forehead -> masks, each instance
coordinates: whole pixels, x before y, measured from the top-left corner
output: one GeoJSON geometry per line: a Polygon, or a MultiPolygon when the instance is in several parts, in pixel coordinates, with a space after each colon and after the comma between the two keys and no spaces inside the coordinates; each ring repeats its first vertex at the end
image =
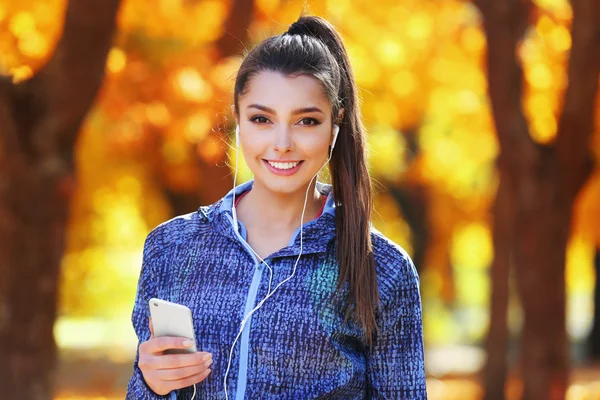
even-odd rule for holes
{"type": "Polygon", "coordinates": [[[309,75],[286,76],[278,72],[270,71],[261,71],[253,76],[249,81],[246,93],[240,99],[240,105],[257,103],[278,110],[285,111],[295,109],[300,107],[317,106],[325,111],[330,109],[329,101],[325,95],[323,86],[317,79],[309,75]]]}

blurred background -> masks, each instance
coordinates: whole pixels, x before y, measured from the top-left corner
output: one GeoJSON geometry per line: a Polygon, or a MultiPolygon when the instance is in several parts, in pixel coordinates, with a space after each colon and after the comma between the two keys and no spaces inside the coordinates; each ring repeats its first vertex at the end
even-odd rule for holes
{"type": "MultiPolygon", "coordinates": [[[[41,400],[50,381],[56,383],[55,399],[123,399],[138,341],[130,321],[145,236],[159,223],[217,200],[232,187],[230,138],[233,79],[245,51],[266,37],[283,32],[304,11],[327,18],[343,35],[359,87],[370,152],[370,167],[376,190],[374,226],[408,250],[420,273],[429,399],[481,399],[485,392],[486,338],[490,327],[494,252],[493,208],[501,174],[502,152],[533,149],[551,157],[543,149],[553,148],[559,133],[569,134],[592,159],[600,156],[600,129],[596,88],[600,63],[591,50],[574,82],[567,68],[574,40],[570,31],[575,9],[565,0],[535,0],[514,21],[521,35],[513,38],[514,77],[515,97],[500,98],[498,112],[512,105],[522,116],[525,146],[502,146],[502,126],[496,127],[488,87],[487,35],[503,32],[483,29],[485,9],[467,1],[401,0],[313,0],[122,0],[77,0],[0,0],[0,72],[5,76],[0,85],[0,243],[0,367],[11,372],[0,381],[8,386],[32,385],[41,400]],[[560,117],[569,81],[580,86],[571,96],[581,122],[569,127],[560,117]]],[[[564,271],[556,277],[566,290],[564,323],[571,371],[565,388],[557,382],[558,398],[600,400],[600,328],[595,328],[599,298],[595,293],[600,257],[600,173],[579,159],[577,149],[567,146],[557,169],[576,173],[583,164],[588,166],[571,190],[561,231],[565,232],[564,271]]],[[[506,269],[506,348],[499,349],[507,364],[507,398],[520,398],[524,385],[519,347],[524,315],[519,293],[532,292],[561,304],[561,295],[541,278],[518,287],[519,273],[506,269]]],[[[243,169],[242,180],[251,179],[247,169],[243,169]]],[[[544,265],[530,271],[544,274],[544,265]]],[[[513,241],[527,240],[516,232],[513,241]]]]}

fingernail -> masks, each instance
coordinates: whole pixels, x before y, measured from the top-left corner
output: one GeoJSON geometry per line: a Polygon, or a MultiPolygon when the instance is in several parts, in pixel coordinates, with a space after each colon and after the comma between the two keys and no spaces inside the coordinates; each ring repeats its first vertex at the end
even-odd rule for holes
{"type": "Polygon", "coordinates": [[[186,347],[188,347],[192,346],[193,342],[189,340],[184,340],[186,341],[183,341],[182,345],[186,347]]]}
{"type": "Polygon", "coordinates": [[[208,353],[210,354],[206,354],[204,357],[203,355],[203,361],[206,361],[212,359],[212,354],[208,353]]]}
{"type": "Polygon", "coordinates": [[[205,366],[208,367],[212,364],[213,360],[211,359],[207,361],[204,363],[205,366]]]}

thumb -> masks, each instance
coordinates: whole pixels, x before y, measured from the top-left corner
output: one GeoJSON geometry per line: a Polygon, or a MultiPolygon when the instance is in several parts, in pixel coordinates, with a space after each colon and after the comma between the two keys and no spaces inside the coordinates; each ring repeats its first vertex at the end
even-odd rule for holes
{"type": "Polygon", "coordinates": [[[150,340],[154,338],[154,334],[152,321],[152,317],[149,317],[149,326],[151,334],[150,340]]]}

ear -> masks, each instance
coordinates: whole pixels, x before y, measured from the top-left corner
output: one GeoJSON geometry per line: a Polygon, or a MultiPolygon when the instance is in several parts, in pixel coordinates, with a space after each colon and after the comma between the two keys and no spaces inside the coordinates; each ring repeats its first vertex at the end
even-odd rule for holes
{"type": "Polygon", "coordinates": [[[337,118],[335,123],[338,125],[340,125],[343,120],[345,112],[345,109],[343,108],[341,108],[338,112],[337,118]]]}

